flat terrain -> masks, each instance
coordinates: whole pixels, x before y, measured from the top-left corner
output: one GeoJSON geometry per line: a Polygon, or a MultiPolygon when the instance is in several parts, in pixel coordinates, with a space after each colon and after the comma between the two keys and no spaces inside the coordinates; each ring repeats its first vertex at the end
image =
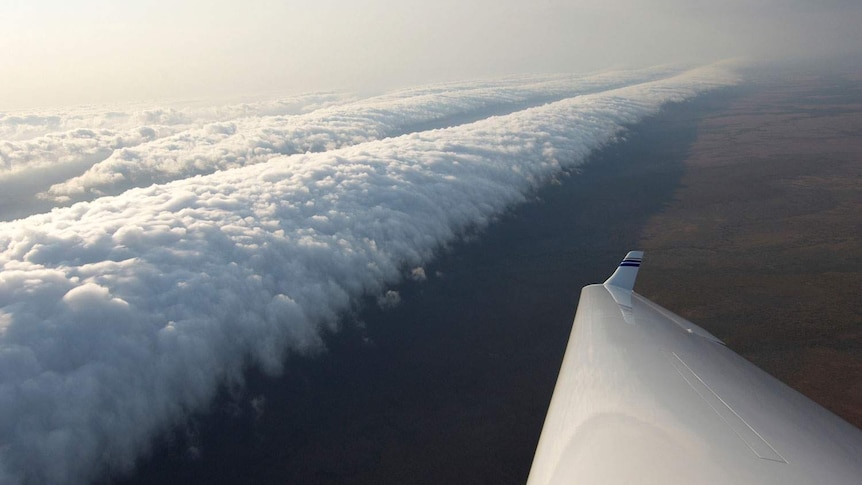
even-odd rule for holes
{"type": "Polygon", "coordinates": [[[647,252],[636,290],[712,332],[744,357],[849,421],[862,428],[862,188],[862,75],[847,74],[833,77],[790,75],[777,79],[761,79],[735,97],[724,108],[707,113],[697,124],[698,135],[685,160],[681,185],[665,210],[652,217],[643,231],[641,245],[647,252]]]}

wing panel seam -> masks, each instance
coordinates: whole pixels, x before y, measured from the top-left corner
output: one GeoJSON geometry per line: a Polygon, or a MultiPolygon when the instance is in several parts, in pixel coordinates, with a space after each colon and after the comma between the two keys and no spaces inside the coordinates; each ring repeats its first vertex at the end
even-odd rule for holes
{"type": "Polygon", "coordinates": [[[674,352],[670,352],[675,359],[671,359],[672,365],[689,385],[718,415],[758,458],[788,464],[786,459],[756,430],[747,422],[698,375],[674,352]],[[729,416],[727,411],[731,412],[729,416]]]}

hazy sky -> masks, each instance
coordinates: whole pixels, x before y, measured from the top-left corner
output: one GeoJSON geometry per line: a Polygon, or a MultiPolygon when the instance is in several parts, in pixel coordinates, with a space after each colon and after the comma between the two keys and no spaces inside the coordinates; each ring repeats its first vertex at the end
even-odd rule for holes
{"type": "Polygon", "coordinates": [[[707,61],[726,57],[846,54],[862,45],[862,2],[851,0],[448,0],[421,1],[403,0],[139,0],[132,2],[105,0],[4,0],[0,5],[0,71],[3,75],[0,109],[41,105],[223,95],[238,96],[263,91],[291,92],[326,89],[378,90],[407,84],[524,72],[577,72],[679,61],[707,61]]]}

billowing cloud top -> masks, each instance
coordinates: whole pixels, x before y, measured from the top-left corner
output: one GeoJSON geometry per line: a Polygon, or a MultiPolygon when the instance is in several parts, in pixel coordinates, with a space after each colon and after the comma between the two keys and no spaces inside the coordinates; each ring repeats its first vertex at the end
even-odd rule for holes
{"type": "MultiPolygon", "coordinates": [[[[444,129],[421,131],[322,152],[273,157],[259,163],[133,190],[0,225],[0,483],[81,483],[105,471],[128,470],[156,433],[210,402],[220,381],[241,379],[242,366],[249,362],[276,373],[288,352],[320,349],[322,329],[334,327],[338,315],[361,295],[375,295],[394,305],[398,295],[387,288],[429,261],[435,250],[470,227],[484,223],[618,135],[628,125],[656,112],[663,103],[683,100],[706,90],[732,83],[735,76],[720,67],[708,67],[641,84],[584,95],[444,129]]],[[[392,119],[403,109],[403,118],[416,123],[409,101],[438,93],[406,93],[384,119],[392,119]]],[[[365,123],[371,110],[357,107],[359,134],[359,142],[370,138],[365,123]]],[[[459,102],[483,105],[488,98],[472,93],[459,102]]],[[[437,102],[451,113],[445,98],[437,102]]]]}
{"type": "Polygon", "coordinates": [[[186,127],[204,122],[221,121],[251,116],[265,116],[299,114],[351,100],[350,96],[337,93],[314,93],[281,98],[211,106],[192,103],[179,103],[175,106],[136,105],[68,108],[60,110],[42,110],[0,113],[0,140],[13,141],[22,141],[53,133],[69,132],[78,129],[103,130],[119,130],[150,126],[173,126],[186,127]]]}
{"type": "MultiPolygon", "coordinates": [[[[521,77],[495,82],[450,84],[404,91],[316,111],[301,116],[250,117],[227,122],[219,121],[175,134],[144,143],[130,133],[126,138],[136,140],[121,146],[113,139],[105,139],[105,144],[111,143],[109,155],[81,175],[53,186],[47,191],[47,196],[60,201],[85,200],[104,195],[114,195],[128,189],[266,161],[278,155],[325,151],[423,129],[461,123],[466,119],[521,109],[539,103],[649,80],[673,71],[669,68],[631,71],[585,77],[565,76],[521,77]]],[[[152,130],[138,129],[150,135],[152,130]]]]}
{"type": "Polygon", "coordinates": [[[192,132],[212,123],[229,123],[234,120],[252,117],[284,117],[305,113],[355,99],[345,94],[324,93],[303,95],[278,99],[217,106],[178,105],[169,107],[133,106],[11,113],[0,113],[0,221],[25,216],[51,207],[54,201],[39,201],[35,196],[53,185],[78,175],[115,153],[170,136],[192,132]]]}

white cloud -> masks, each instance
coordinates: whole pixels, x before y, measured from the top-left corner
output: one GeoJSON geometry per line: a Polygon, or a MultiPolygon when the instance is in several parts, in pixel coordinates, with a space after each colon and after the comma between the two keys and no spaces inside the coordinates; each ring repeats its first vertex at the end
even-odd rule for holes
{"type": "Polygon", "coordinates": [[[416,281],[425,281],[427,278],[424,268],[420,266],[415,268],[411,270],[410,274],[410,278],[416,281]]]}
{"type": "Polygon", "coordinates": [[[131,148],[114,150],[112,154],[79,176],[52,186],[46,195],[59,201],[79,201],[105,195],[115,195],[127,189],[264,162],[278,155],[325,151],[410,132],[464,122],[474,117],[486,117],[500,110],[515,110],[557,99],[654,79],[675,71],[671,68],[655,68],[582,77],[564,75],[514,77],[503,81],[449,84],[404,91],[319,110],[299,117],[252,117],[202,126],[131,148]]]}
{"type": "Polygon", "coordinates": [[[384,309],[388,309],[393,308],[399,305],[401,301],[400,292],[393,290],[388,290],[382,295],[377,298],[377,305],[384,309]]]}
{"type": "Polygon", "coordinates": [[[219,127],[229,127],[231,119],[303,113],[351,99],[344,95],[323,93],[304,95],[280,99],[211,107],[190,106],[168,107],[127,107],[122,110],[103,108],[81,108],[75,110],[0,114],[0,220],[22,217],[52,207],[53,201],[38,200],[35,195],[45,191],[53,185],[79,175],[112,155],[125,156],[129,149],[194,129],[217,136],[219,127]]]}
{"type": "Polygon", "coordinates": [[[158,431],[178,422],[190,411],[202,409],[213,397],[219,382],[240,380],[244,364],[251,362],[269,372],[279,372],[286,353],[319,351],[322,329],[335,326],[338,315],[363,295],[381,295],[410,269],[423,266],[439,247],[470,228],[480,226],[564,170],[580,164],[590,152],[613,140],[629,124],[657,111],[661,106],[734,81],[733,75],[716,66],[645,84],[573,98],[448,129],[413,133],[322,153],[277,157],[263,163],[134,190],[0,225],[0,478],[5,483],[83,483],[105,470],[128,470],[158,431]]]}
{"type": "Polygon", "coordinates": [[[61,109],[47,109],[13,112],[0,112],[0,141],[21,141],[55,133],[63,133],[79,129],[102,130],[125,130],[148,126],[165,126],[186,127],[209,122],[230,120],[244,117],[300,114],[352,100],[352,96],[339,93],[313,93],[294,96],[217,105],[201,105],[189,102],[163,106],[141,104],[110,106],[89,106],[61,109]]]}

